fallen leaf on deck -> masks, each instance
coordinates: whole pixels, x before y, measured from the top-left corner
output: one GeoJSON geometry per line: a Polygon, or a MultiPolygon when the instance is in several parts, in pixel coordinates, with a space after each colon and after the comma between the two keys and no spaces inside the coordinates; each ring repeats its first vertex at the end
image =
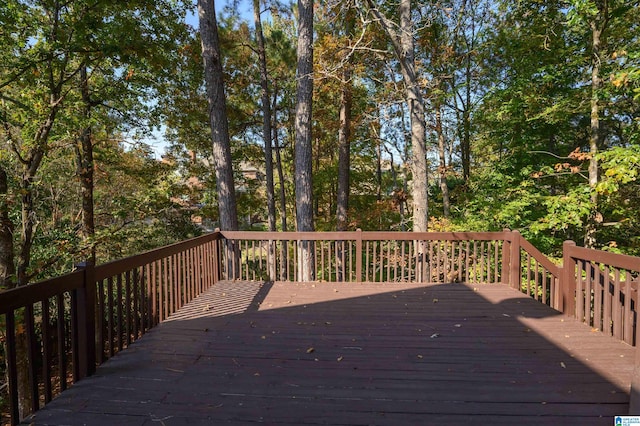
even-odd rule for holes
{"type": "Polygon", "coordinates": [[[434,303],[438,303],[439,300],[436,298],[434,298],[432,302],[434,303]]]}
{"type": "Polygon", "coordinates": [[[510,317],[510,315],[505,313],[501,314],[505,317],[510,317]]]}
{"type": "Polygon", "coordinates": [[[337,358],[337,362],[341,362],[343,360],[343,356],[341,356],[337,358]]]}
{"type": "Polygon", "coordinates": [[[564,362],[560,362],[560,365],[561,367],[566,369],[566,366],[564,362]]]}
{"type": "Polygon", "coordinates": [[[460,324],[455,324],[454,327],[459,328],[463,326],[460,324]]]}
{"type": "Polygon", "coordinates": [[[311,347],[309,348],[308,348],[306,352],[309,354],[314,352],[316,350],[312,347],[311,347]]]}
{"type": "Polygon", "coordinates": [[[431,339],[440,337],[440,334],[436,333],[432,334],[430,337],[431,339]]]}
{"type": "Polygon", "coordinates": [[[421,354],[417,355],[418,360],[419,359],[423,359],[423,355],[419,355],[421,354]]]}

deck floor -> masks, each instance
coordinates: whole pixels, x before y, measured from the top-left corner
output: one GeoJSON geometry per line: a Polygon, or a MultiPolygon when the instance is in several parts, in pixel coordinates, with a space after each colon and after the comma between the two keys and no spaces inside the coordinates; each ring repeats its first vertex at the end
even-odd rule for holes
{"type": "Polygon", "coordinates": [[[366,284],[221,282],[121,353],[101,366],[95,375],[76,384],[24,423],[39,425],[185,425],[246,424],[296,425],[319,424],[348,425],[592,425],[612,425],[614,415],[626,415],[634,349],[560,314],[505,286],[452,284],[433,285],[398,283],[379,285],[366,284]]]}

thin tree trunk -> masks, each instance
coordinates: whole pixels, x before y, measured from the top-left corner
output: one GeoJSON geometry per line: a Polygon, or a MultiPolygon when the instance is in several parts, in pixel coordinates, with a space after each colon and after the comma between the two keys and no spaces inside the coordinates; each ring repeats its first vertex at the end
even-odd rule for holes
{"type": "Polygon", "coordinates": [[[436,127],[436,131],[438,142],[439,166],[439,182],[443,200],[443,216],[448,219],[450,215],[450,201],[447,180],[447,166],[446,159],[445,138],[442,123],[441,105],[438,101],[435,107],[436,127]]]}
{"type": "MultiPolygon", "coordinates": [[[[348,59],[345,64],[342,73],[340,110],[339,115],[340,123],[338,135],[339,154],[338,161],[337,199],[336,212],[336,229],[339,231],[345,231],[348,227],[348,210],[350,186],[350,157],[351,127],[352,91],[352,68],[351,61],[348,59]]],[[[344,7],[346,8],[345,29],[345,34],[349,39],[353,36],[354,22],[353,8],[347,3],[344,7]]]]}
{"type": "MultiPolygon", "coordinates": [[[[601,142],[601,133],[599,115],[599,94],[602,84],[600,76],[601,50],[601,44],[602,28],[599,24],[598,19],[594,18],[590,23],[592,38],[592,56],[591,63],[592,67],[591,80],[591,95],[590,144],[590,157],[588,170],[589,174],[590,198],[590,212],[585,225],[584,246],[588,248],[595,248],[597,240],[596,234],[599,220],[598,205],[598,195],[596,189],[598,181],[598,162],[597,158],[598,148],[601,142]]],[[[607,8],[606,1],[604,7],[607,8]]],[[[601,9],[600,14],[603,13],[601,9]]]]}
{"type": "Polygon", "coordinates": [[[8,176],[1,164],[0,167],[0,290],[8,289],[15,287],[15,273],[13,235],[13,224],[10,219],[8,198],[9,194],[8,187],[8,176]]]}
{"type": "Polygon", "coordinates": [[[283,171],[281,152],[281,148],[279,144],[278,130],[276,125],[277,121],[277,111],[276,107],[278,94],[277,82],[273,94],[273,118],[274,122],[272,127],[273,131],[273,140],[276,157],[276,166],[279,182],[279,187],[281,218],[281,223],[282,231],[285,232],[288,230],[287,222],[286,195],[285,179],[283,171]]]}
{"type": "MultiPolygon", "coordinates": [[[[298,231],[314,231],[313,218],[312,153],[312,122],[313,62],[313,0],[298,0],[298,7],[299,17],[297,55],[298,60],[297,71],[297,95],[295,125],[295,179],[296,201],[296,219],[298,231]]],[[[301,241],[299,245],[298,270],[298,279],[302,281],[310,281],[314,279],[313,265],[314,267],[313,245],[311,241],[301,241]]]]}
{"type": "MultiPolygon", "coordinates": [[[[93,240],[95,233],[94,206],[94,175],[93,152],[92,130],[89,124],[81,132],[76,150],[77,162],[77,171],[81,186],[82,210],[82,235],[84,242],[90,246],[90,250],[87,260],[95,264],[96,251],[93,240]]],[[[80,70],[80,88],[83,104],[83,117],[88,123],[90,119],[92,106],[88,82],[87,67],[83,65],[80,70]]]]}

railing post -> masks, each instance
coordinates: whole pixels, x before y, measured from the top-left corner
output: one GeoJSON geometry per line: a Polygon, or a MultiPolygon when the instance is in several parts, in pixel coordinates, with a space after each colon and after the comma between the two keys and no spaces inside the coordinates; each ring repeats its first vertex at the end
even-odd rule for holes
{"type": "Polygon", "coordinates": [[[95,270],[92,262],[84,262],[76,266],[84,271],[83,286],[76,290],[77,310],[75,318],[78,341],[76,347],[78,351],[77,355],[79,379],[95,374],[96,362],[96,295],[95,270]]]}
{"type": "Polygon", "coordinates": [[[563,263],[560,281],[560,285],[562,297],[558,309],[566,315],[571,316],[575,316],[576,302],[575,298],[576,282],[576,262],[571,253],[571,248],[576,246],[575,242],[571,241],[565,241],[563,244],[563,263]]]}
{"type": "Polygon", "coordinates": [[[521,267],[520,260],[521,262],[520,250],[521,252],[520,243],[520,239],[521,237],[519,231],[515,230],[511,232],[512,236],[512,240],[510,244],[510,252],[509,259],[510,263],[509,280],[511,287],[520,291],[521,287],[521,267]]]}
{"type": "Polygon", "coordinates": [[[503,230],[504,234],[503,238],[502,255],[501,277],[500,281],[504,284],[509,285],[510,283],[510,259],[511,241],[507,238],[511,238],[510,237],[511,230],[507,228],[503,230]]]}
{"type": "Polygon", "coordinates": [[[359,227],[356,231],[356,272],[355,270],[356,276],[356,282],[362,282],[362,231],[359,227]]]}

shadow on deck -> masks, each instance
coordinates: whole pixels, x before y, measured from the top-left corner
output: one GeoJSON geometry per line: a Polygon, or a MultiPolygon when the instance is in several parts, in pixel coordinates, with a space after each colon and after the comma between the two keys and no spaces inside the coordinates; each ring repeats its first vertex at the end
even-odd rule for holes
{"type": "Polygon", "coordinates": [[[375,284],[220,282],[138,341],[99,367],[95,375],[77,383],[24,423],[40,425],[120,425],[245,424],[438,425],[613,424],[613,416],[628,413],[629,382],[633,366],[633,348],[566,317],[505,285],[428,284],[375,284]]]}

